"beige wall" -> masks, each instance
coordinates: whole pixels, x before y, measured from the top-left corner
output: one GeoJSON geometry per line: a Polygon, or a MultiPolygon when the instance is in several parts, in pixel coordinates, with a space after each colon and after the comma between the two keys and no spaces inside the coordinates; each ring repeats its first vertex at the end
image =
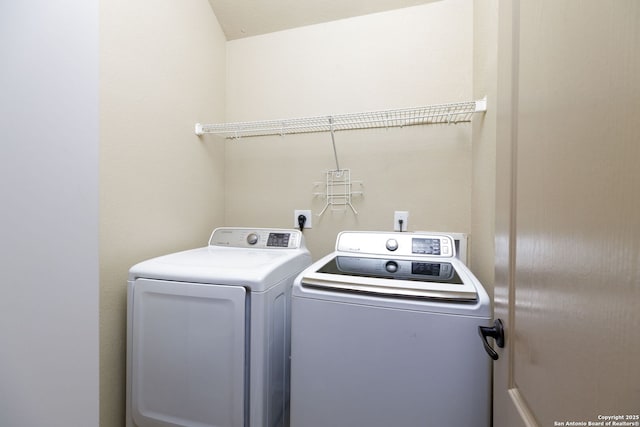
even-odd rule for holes
{"type": "Polygon", "coordinates": [[[472,137],[473,141],[472,160],[472,189],[471,222],[470,260],[469,265],[490,294],[493,295],[495,246],[494,241],[495,228],[496,156],[496,136],[497,110],[496,106],[497,90],[497,68],[498,0],[475,0],[474,5],[474,41],[473,88],[474,98],[487,97],[488,107],[485,115],[477,115],[472,122],[472,137]]]}
{"type": "MultiPolygon", "coordinates": [[[[450,0],[228,42],[226,121],[287,118],[406,107],[438,103],[470,100],[472,96],[473,3],[465,0],[450,0]]],[[[350,211],[332,212],[313,218],[313,228],[305,232],[308,245],[316,259],[332,250],[337,232],[346,229],[392,230],[394,210],[409,210],[409,230],[470,231],[472,151],[470,124],[342,132],[335,135],[341,168],[351,168],[352,178],[363,181],[365,195],[354,199],[357,215],[350,211]]],[[[250,138],[226,142],[226,169],[225,212],[227,225],[293,226],[293,209],[312,209],[316,215],[324,208],[324,199],[314,197],[314,182],[324,180],[324,170],[335,168],[330,133],[250,138]]]]}
{"type": "Polygon", "coordinates": [[[127,270],[131,265],[148,257],[204,244],[212,228],[223,224],[224,145],[205,139],[201,141],[192,133],[195,121],[223,120],[225,57],[225,40],[207,0],[184,0],[179,2],[166,0],[140,1],[113,0],[100,3],[100,107],[101,111],[100,148],[100,426],[122,427],[124,422],[126,293],[127,270]]]}

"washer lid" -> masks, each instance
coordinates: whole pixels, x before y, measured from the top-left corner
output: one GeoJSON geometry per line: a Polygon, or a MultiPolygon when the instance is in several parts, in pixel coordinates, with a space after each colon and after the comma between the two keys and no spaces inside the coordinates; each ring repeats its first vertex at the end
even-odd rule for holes
{"type": "Polygon", "coordinates": [[[461,301],[478,301],[478,294],[472,276],[467,273],[463,265],[454,259],[442,260],[441,258],[393,259],[378,257],[365,257],[338,255],[321,264],[318,269],[307,270],[301,280],[301,286],[332,289],[348,292],[358,292],[399,297],[439,299],[461,301]]]}

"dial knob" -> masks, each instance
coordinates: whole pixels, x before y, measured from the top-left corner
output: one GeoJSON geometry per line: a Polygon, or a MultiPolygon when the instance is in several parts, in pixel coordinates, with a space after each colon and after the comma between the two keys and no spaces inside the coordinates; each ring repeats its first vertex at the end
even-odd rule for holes
{"type": "Polygon", "coordinates": [[[247,243],[251,245],[255,245],[258,241],[258,235],[255,233],[250,233],[247,237],[247,243]]]}
{"type": "Polygon", "coordinates": [[[385,265],[386,272],[393,273],[397,272],[398,268],[398,264],[394,261],[388,261],[385,265]]]}
{"type": "Polygon", "coordinates": [[[396,239],[388,239],[386,243],[386,248],[390,251],[394,251],[398,249],[398,243],[396,239]]]}

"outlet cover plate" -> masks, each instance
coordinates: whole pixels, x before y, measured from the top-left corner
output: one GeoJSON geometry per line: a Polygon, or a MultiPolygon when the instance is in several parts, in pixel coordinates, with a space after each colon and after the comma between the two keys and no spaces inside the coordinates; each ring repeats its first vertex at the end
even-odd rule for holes
{"type": "Polygon", "coordinates": [[[305,229],[309,228],[308,229],[312,228],[312,214],[311,210],[296,210],[298,209],[294,210],[294,219],[293,223],[295,229],[299,229],[299,227],[298,218],[301,214],[306,216],[306,219],[304,227],[305,229]]]}
{"type": "Polygon", "coordinates": [[[409,212],[407,211],[395,211],[394,214],[394,231],[406,231],[408,230],[408,220],[409,212]],[[400,228],[399,221],[401,218],[403,222],[402,226],[402,230],[400,228]]]}

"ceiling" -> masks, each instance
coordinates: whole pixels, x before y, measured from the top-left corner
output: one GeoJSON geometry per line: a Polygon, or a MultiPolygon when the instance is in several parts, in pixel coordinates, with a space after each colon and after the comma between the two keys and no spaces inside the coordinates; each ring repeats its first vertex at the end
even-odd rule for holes
{"type": "Polygon", "coordinates": [[[309,25],[412,6],[431,2],[436,0],[208,0],[226,36],[227,40],[231,40],[274,32],[309,25]]]}

